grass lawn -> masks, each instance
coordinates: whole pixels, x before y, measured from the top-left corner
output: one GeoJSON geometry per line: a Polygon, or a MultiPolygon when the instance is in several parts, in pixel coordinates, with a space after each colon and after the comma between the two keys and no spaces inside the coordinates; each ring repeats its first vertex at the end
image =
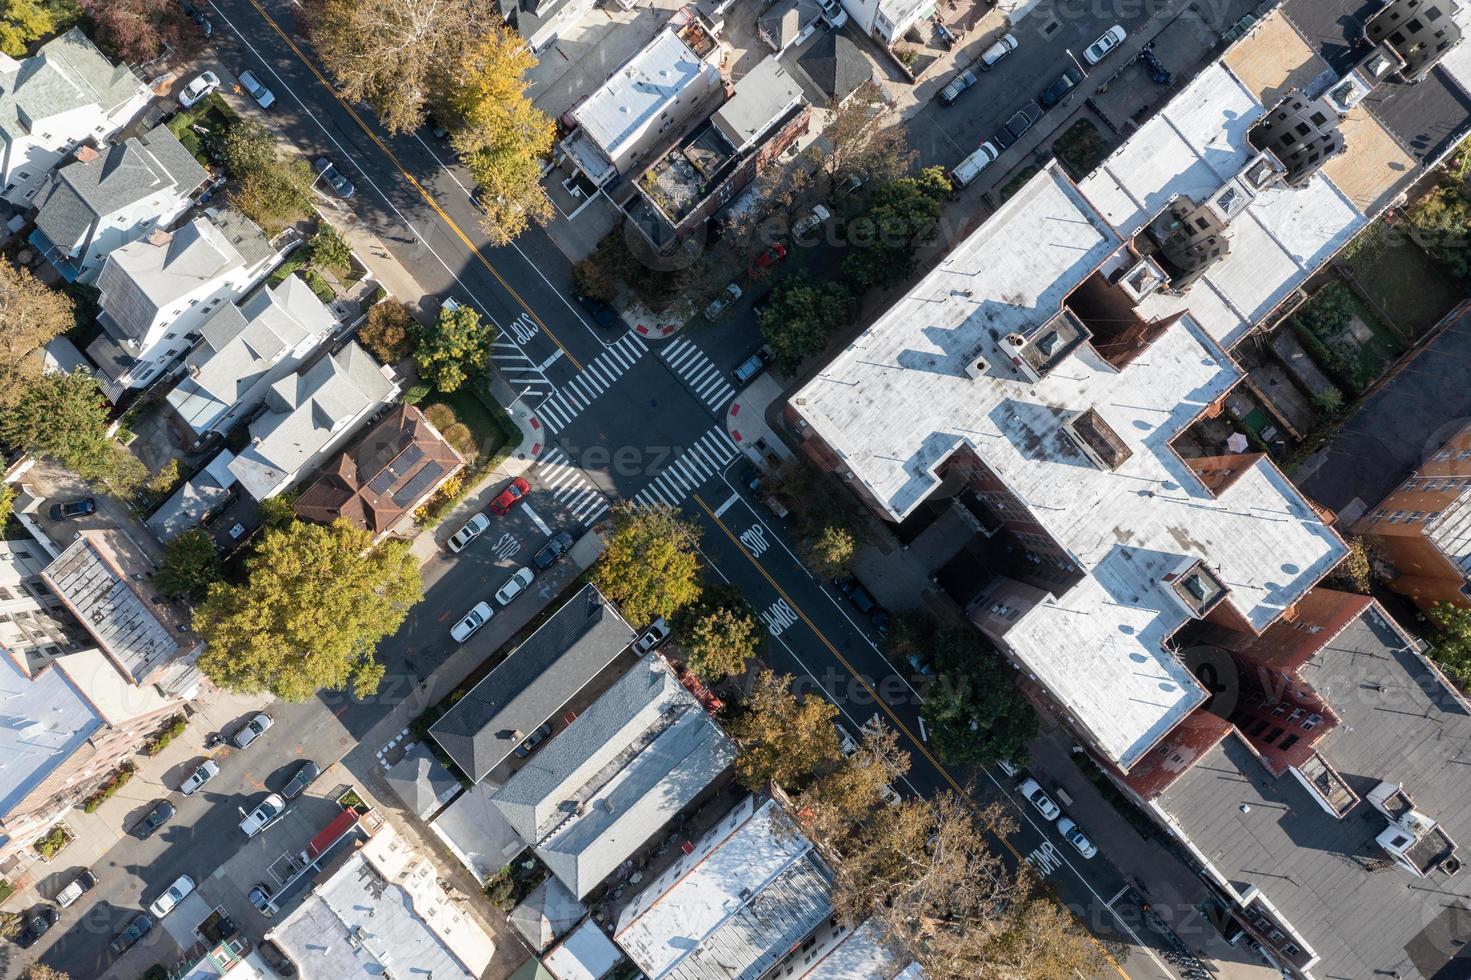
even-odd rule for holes
{"type": "Polygon", "coordinates": [[[1107,155],[1110,149],[1095,125],[1091,120],[1083,118],[1078,120],[1055,140],[1052,147],[1055,155],[1064,165],[1075,180],[1081,179],[1093,170],[1107,155]]]}
{"type": "Polygon", "coordinates": [[[426,413],[432,405],[443,404],[453,412],[458,421],[469,428],[477,450],[476,459],[466,460],[472,467],[478,462],[494,455],[511,440],[513,423],[508,419],[502,420],[503,411],[498,407],[493,411],[471,388],[471,384],[484,383],[477,380],[449,394],[433,392],[418,407],[426,413]]]}
{"type": "Polygon", "coordinates": [[[1361,393],[1380,376],[1404,351],[1404,347],[1384,324],[1342,283],[1335,283],[1322,290],[1289,321],[1310,353],[1336,382],[1354,394],[1361,393]],[[1356,335],[1355,320],[1368,330],[1368,336],[1356,335]]]}
{"type": "Polygon", "coordinates": [[[1418,339],[1439,321],[1465,294],[1435,263],[1413,244],[1400,240],[1379,249],[1353,255],[1346,263],[1353,272],[1355,283],[1395,320],[1395,325],[1409,338],[1418,339]]]}
{"type": "Polygon", "coordinates": [[[181,109],[165,123],[166,127],[203,166],[213,162],[206,150],[206,140],[192,128],[197,125],[216,135],[224,133],[240,118],[215,91],[189,109],[181,109]]]}

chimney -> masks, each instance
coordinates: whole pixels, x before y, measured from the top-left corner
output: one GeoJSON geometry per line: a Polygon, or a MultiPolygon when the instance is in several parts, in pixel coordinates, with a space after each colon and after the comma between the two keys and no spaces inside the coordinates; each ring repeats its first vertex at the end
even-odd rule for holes
{"type": "Polygon", "coordinates": [[[93,162],[101,158],[100,152],[95,148],[89,144],[83,144],[76,149],[75,156],[76,161],[84,164],[93,162]]]}
{"type": "Polygon", "coordinates": [[[148,243],[158,247],[162,247],[168,245],[171,241],[172,237],[171,233],[162,229],[156,228],[147,236],[148,243]]]}

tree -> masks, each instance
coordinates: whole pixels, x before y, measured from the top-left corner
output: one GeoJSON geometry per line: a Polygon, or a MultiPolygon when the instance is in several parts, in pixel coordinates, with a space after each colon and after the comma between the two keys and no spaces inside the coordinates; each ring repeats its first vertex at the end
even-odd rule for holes
{"type": "Polygon", "coordinates": [[[477,374],[485,368],[496,333],[495,326],[488,320],[483,321],[477,311],[466,305],[452,309],[442,306],[435,326],[421,331],[414,357],[420,376],[440,391],[447,393],[457,390],[473,373],[477,374]]]}
{"type": "Polygon", "coordinates": [[[624,502],[612,511],[613,529],[607,537],[604,553],[592,570],[593,580],[601,590],[619,604],[626,619],[638,626],[658,618],[673,619],[678,610],[700,599],[700,562],[697,550],[701,529],[682,518],[673,507],[662,505],[639,510],[624,502]]]}
{"type": "Polygon", "coordinates": [[[29,453],[47,456],[78,472],[85,468],[95,471],[108,446],[105,400],[94,378],[80,370],[73,373],[47,373],[33,379],[9,411],[0,413],[0,441],[29,453]]]}
{"type": "Polygon", "coordinates": [[[737,776],[745,787],[755,792],[772,782],[789,789],[796,789],[809,780],[815,772],[836,762],[841,756],[834,720],[838,709],[822,696],[810,696],[799,700],[791,689],[792,677],[763,670],[743,707],[743,712],[730,726],[731,733],[740,744],[735,764],[737,776]]]}
{"type": "Polygon", "coordinates": [[[786,371],[794,371],[804,360],[824,350],[832,333],[851,322],[857,311],[857,301],[850,289],[841,280],[817,279],[805,271],[798,271],[779,281],[772,291],[769,305],[762,312],[760,323],[763,335],[786,371]]]}
{"type": "Polygon", "coordinates": [[[310,190],[314,181],[314,175],[305,160],[297,158],[274,161],[268,169],[250,170],[240,177],[235,188],[231,193],[231,203],[269,235],[274,235],[309,214],[311,206],[310,190]]]}
{"type": "MultiPolygon", "coordinates": [[[[1033,888],[1012,903],[996,928],[979,943],[977,953],[997,975],[1023,977],[1058,977],[1099,976],[1110,972],[1101,947],[1080,926],[1071,913],[1048,896],[1039,893],[1033,888]]],[[[970,962],[969,956],[956,957],[964,965],[970,962]]],[[[937,977],[945,975],[937,972],[928,974],[937,977]]],[[[968,952],[963,945],[960,952],[968,952]]]]}
{"type": "Polygon", "coordinates": [[[856,543],[852,534],[844,528],[830,525],[825,527],[815,536],[804,540],[802,546],[804,560],[819,577],[827,579],[836,578],[844,573],[856,550],[856,543]]]}
{"type": "Polygon", "coordinates": [[[1471,201],[1455,184],[1445,184],[1431,190],[1409,208],[1406,215],[1411,236],[1415,242],[1428,251],[1458,278],[1471,278],[1471,256],[1467,253],[1468,238],[1471,234],[1471,201]]]}
{"type": "Polygon", "coordinates": [[[0,531],[2,531],[12,515],[16,492],[15,488],[10,483],[0,482],[0,531]]]}
{"type": "Polygon", "coordinates": [[[825,150],[821,156],[823,166],[834,179],[862,170],[866,171],[870,180],[886,181],[906,173],[917,153],[908,147],[904,127],[892,124],[893,108],[878,83],[868,81],[859,86],[839,108],[833,112],[823,132],[825,150]]]}
{"type": "Polygon", "coordinates": [[[917,177],[903,177],[878,186],[874,191],[867,208],[848,225],[850,247],[842,269],[858,288],[893,285],[906,277],[912,269],[916,247],[936,229],[940,214],[940,202],[950,191],[949,180],[939,167],[924,169],[917,177]]]}
{"type": "Polygon", "coordinates": [[[353,259],[351,248],[338,230],[333,226],[324,222],[307,243],[312,264],[319,268],[329,270],[343,277],[351,272],[353,259]]]}
{"type": "Polygon", "coordinates": [[[8,261],[0,261],[0,410],[13,406],[42,371],[43,351],[46,344],[75,325],[74,304],[66,295],[43,284],[26,269],[17,267],[8,261]]]}
{"type": "Polygon", "coordinates": [[[186,59],[199,49],[200,31],[176,0],[77,0],[78,6],[95,27],[94,37],[103,49],[114,51],[121,60],[131,63],[151,61],[168,51],[176,58],[186,59]]]}
{"type": "Polygon", "coordinates": [[[214,582],[193,620],[206,645],[197,664],[216,683],[240,693],[270,692],[286,701],[301,701],[320,689],[341,690],[356,679],[371,680],[372,672],[364,663],[373,660],[377,643],[397,630],[411,606],[423,597],[418,564],[406,542],[390,541],[373,549],[371,534],[340,519],[330,526],[294,521],[286,527],[265,530],[253,554],[244,562],[245,583],[214,582]]]}
{"type": "Polygon", "coordinates": [[[226,129],[218,144],[218,150],[222,164],[231,175],[239,179],[249,173],[269,170],[276,165],[278,157],[276,139],[263,124],[250,119],[241,119],[226,129]]]}
{"type": "Polygon", "coordinates": [[[70,980],[70,975],[39,962],[30,965],[21,975],[20,980],[70,980]]]}
{"type": "Polygon", "coordinates": [[[75,22],[79,13],[72,0],[7,0],[0,12],[0,52],[15,58],[25,58],[31,42],[62,32],[75,22]]]}
{"type": "Polygon", "coordinates": [[[705,681],[714,681],[744,673],[750,659],[755,656],[760,636],[760,625],[737,590],[732,597],[721,590],[722,601],[710,602],[708,598],[713,590],[707,590],[707,599],[681,616],[676,625],[677,639],[686,655],[686,667],[705,681]]]}
{"type": "Polygon", "coordinates": [[[413,350],[412,340],[417,324],[407,305],[395,299],[385,299],[372,307],[368,312],[366,322],[359,330],[357,339],[384,364],[392,365],[408,356],[413,350]]]}
{"type": "Polygon", "coordinates": [[[202,597],[210,585],[219,580],[221,573],[221,565],[217,549],[209,534],[202,529],[194,528],[165,543],[163,562],[153,576],[153,583],[163,594],[172,598],[187,596],[202,597]]]}
{"type": "Polygon", "coordinates": [[[951,764],[964,762],[987,764],[1003,758],[1017,763],[1027,756],[1027,747],[1038,733],[1037,716],[1015,684],[1009,666],[974,633],[942,628],[935,633],[934,647],[937,678],[927,687],[921,713],[930,736],[929,740],[942,760],[951,764]]]}
{"type": "Polygon", "coordinates": [[[1432,652],[1434,660],[1452,673],[1463,686],[1471,684],[1471,608],[1438,601],[1429,612],[1431,618],[1439,629],[1432,652]]]}
{"type": "Polygon", "coordinates": [[[804,815],[804,829],[810,838],[821,844],[840,849],[841,843],[885,801],[894,784],[910,770],[911,758],[898,744],[898,732],[878,722],[866,726],[857,747],[833,769],[820,775],[798,801],[798,808],[804,815]]]}

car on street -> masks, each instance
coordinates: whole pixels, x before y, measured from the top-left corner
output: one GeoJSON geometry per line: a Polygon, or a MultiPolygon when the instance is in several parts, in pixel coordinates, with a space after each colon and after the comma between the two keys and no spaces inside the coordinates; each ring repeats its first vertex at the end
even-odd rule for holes
{"type": "Polygon", "coordinates": [[[848,20],[848,15],[846,11],[838,0],[818,0],[823,15],[832,29],[836,30],[842,28],[848,20]]]}
{"type": "Polygon", "coordinates": [[[768,345],[763,345],[744,360],[732,371],[732,378],[738,386],[744,386],[756,378],[771,362],[774,358],[774,353],[768,345]]]}
{"type": "Polygon", "coordinates": [[[212,760],[207,760],[200,765],[181,783],[179,790],[185,796],[189,796],[204,786],[208,781],[216,776],[220,771],[217,763],[212,760]]]}
{"type": "Polygon", "coordinates": [[[939,96],[942,105],[951,105],[967,90],[976,84],[978,77],[973,71],[967,69],[962,71],[940,91],[939,96]]]}
{"type": "Polygon", "coordinates": [[[635,652],[641,655],[649,652],[658,646],[669,637],[671,631],[665,620],[661,617],[655,620],[642,635],[637,638],[633,645],[635,652]]]}
{"type": "Polygon", "coordinates": [[[179,103],[182,108],[190,108],[219,88],[220,81],[217,75],[211,71],[204,71],[188,83],[179,95],[179,103]]]}
{"type": "Polygon", "coordinates": [[[242,749],[247,747],[272,727],[274,723],[272,717],[264,712],[259,712],[237,731],[231,741],[237,748],[242,749]]]}
{"type": "Polygon", "coordinates": [[[862,187],[869,177],[868,172],[861,168],[853,171],[838,184],[834,190],[833,199],[840,200],[854,193],[862,187]]]}
{"type": "Polygon", "coordinates": [[[490,503],[490,509],[496,516],[505,516],[511,508],[524,500],[530,489],[529,483],[523,477],[517,477],[490,503]]]}
{"type": "Polygon", "coordinates": [[[953,190],[957,191],[970,185],[984,170],[992,162],[998,157],[1000,152],[992,142],[986,141],[953,168],[948,174],[953,190]]]}
{"type": "Polygon", "coordinates": [[[451,627],[451,636],[456,642],[463,643],[494,616],[494,612],[489,603],[483,601],[478,603],[463,617],[451,627]]]}
{"type": "Polygon", "coordinates": [[[1034,101],[1029,101],[1010,116],[1004,126],[993,139],[1003,150],[1011,146],[1044,115],[1044,110],[1034,101]]]}
{"type": "Polygon", "coordinates": [[[530,567],[524,566],[516,571],[501,587],[495,594],[496,602],[502,606],[509,605],[533,581],[535,574],[530,567]]]}
{"type": "Polygon", "coordinates": [[[1070,818],[1064,817],[1057,821],[1057,828],[1066,840],[1086,859],[1090,859],[1097,855],[1097,849],[1094,844],[1070,818]]]}
{"type": "Polygon", "coordinates": [[[259,81],[252,71],[246,70],[239,75],[239,82],[247,94],[263,109],[271,107],[275,102],[275,95],[271,90],[259,81]]]}
{"type": "MultiPolygon", "coordinates": [[[[838,736],[843,757],[852,757],[859,749],[858,743],[850,733],[842,725],[837,725],[838,736]]],[[[897,805],[902,802],[902,798],[892,786],[886,784],[883,788],[883,798],[888,805],[897,805]]],[[[863,762],[864,765],[871,764],[873,760],[871,758],[863,762]]]]}
{"type": "Polygon", "coordinates": [[[776,243],[757,256],[751,268],[752,274],[770,269],[786,257],[789,252],[783,243],[776,243]]]}
{"type": "Polygon", "coordinates": [[[606,303],[588,296],[578,294],[574,296],[578,301],[591,316],[598,327],[605,329],[614,329],[620,326],[621,322],[617,311],[606,303]]]}
{"type": "Polygon", "coordinates": [[[553,726],[549,723],[545,723],[533,732],[515,748],[514,752],[517,757],[523,759],[529,756],[551,733],[553,726]]]}
{"type": "Polygon", "coordinates": [[[1060,808],[1045,792],[1035,779],[1029,778],[1017,786],[1018,792],[1026,799],[1049,821],[1057,820],[1061,813],[1060,808]]]}
{"type": "Polygon", "coordinates": [[[241,830],[248,838],[252,838],[271,824],[285,812],[286,803],[281,795],[272,793],[268,796],[242,819],[239,825],[241,830]]]}
{"type": "Polygon", "coordinates": [[[98,878],[89,870],[83,870],[76,875],[68,885],[57,894],[56,901],[59,906],[64,909],[69,907],[80,899],[82,895],[96,886],[98,878]]]}
{"type": "Polygon", "coordinates": [[[213,36],[213,28],[212,24],[202,10],[196,8],[190,15],[206,38],[213,36]]]}
{"type": "Polygon", "coordinates": [[[114,956],[118,956],[128,951],[140,941],[151,929],[154,921],[145,913],[139,913],[133,918],[125,929],[115,937],[109,945],[109,949],[114,956]]]}
{"type": "Polygon", "coordinates": [[[472,541],[490,527],[490,519],[482,513],[476,513],[453,535],[449,538],[447,545],[452,552],[458,553],[472,541]]]}
{"type": "Polygon", "coordinates": [[[1019,42],[1016,36],[1010,32],[1000,38],[983,53],[976,66],[982,71],[988,71],[1009,54],[1018,48],[1019,42]]]}
{"type": "Polygon", "coordinates": [[[793,224],[791,231],[794,238],[799,238],[813,231],[823,223],[831,218],[831,213],[824,204],[816,204],[808,213],[793,224]]]}
{"type": "Polygon", "coordinates": [[[1040,104],[1045,109],[1055,106],[1074,88],[1083,80],[1083,74],[1076,66],[1069,67],[1046,88],[1040,97],[1040,104]]]}
{"type": "Polygon", "coordinates": [[[833,584],[859,612],[867,615],[879,608],[877,602],[855,577],[850,575],[833,581],[833,584]]]}
{"type": "Polygon", "coordinates": [[[301,795],[305,790],[320,774],[319,768],[313,760],[304,760],[283,789],[281,794],[287,801],[292,800],[301,795]]]}
{"type": "Polygon", "coordinates": [[[176,809],[173,804],[167,801],[160,801],[148,814],[134,826],[133,832],[141,840],[146,840],[176,814],[176,809]]]}
{"type": "Polygon", "coordinates": [[[539,570],[544,571],[556,563],[573,546],[573,537],[570,532],[564,530],[554,534],[547,541],[533,556],[533,565],[539,570]]]}
{"type": "Polygon", "coordinates": [[[713,320],[718,317],[733,304],[740,299],[743,293],[739,285],[735,283],[730,283],[721,294],[709,303],[703,312],[707,320],[713,320]]]}
{"type": "Polygon", "coordinates": [[[355,187],[351,182],[333,163],[327,156],[321,156],[314,161],[314,169],[321,179],[328,184],[341,199],[349,199],[355,195],[355,187]]]}
{"type": "Polygon", "coordinates": [[[1120,25],[1114,25],[1087,48],[1082,56],[1089,66],[1096,65],[1122,44],[1126,37],[1126,30],[1120,25]]]}
{"type": "Polygon", "coordinates": [[[149,911],[157,919],[161,919],[169,914],[185,898],[195,890],[195,881],[187,875],[180,875],[168,889],[150,904],[149,911]]]}
{"type": "Polygon", "coordinates": [[[94,514],[96,510],[95,498],[86,497],[63,503],[53,504],[48,511],[50,518],[55,521],[62,521],[74,519],[94,514]]]}
{"type": "Polygon", "coordinates": [[[28,949],[56,924],[59,919],[59,912],[49,904],[43,904],[25,913],[23,926],[17,940],[22,949],[28,949]]]}
{"type": "Polygon", "coordinates": [[[248,899],[251,903],[263,916],[271,917],[274,911],[270,901],[273,893],[269,886],[262,882],[257,882],[248,890],[248,899]]]}

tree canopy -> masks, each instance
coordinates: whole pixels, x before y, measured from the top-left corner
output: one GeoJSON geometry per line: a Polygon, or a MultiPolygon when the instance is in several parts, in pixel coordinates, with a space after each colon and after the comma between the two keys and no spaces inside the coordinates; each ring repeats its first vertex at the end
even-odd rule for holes
{"type": "Polygon", "coordinates": [[[676,639],[686,655],[686,667],[704,681],[715,681],[744,673],[749,662],[756,654],[761,635],[760,625],[737,588],[721,586],[705,589],[700,601],[681,612],[675,624],[676,639]]]}
{"type": "Polygon", "coordinates": [[[31,42],[65,31],[77,19],[79,12],[73,0],[7,0],[0,10],[0,52],[15,58],[26,57],[31,42]]]}
{"type": "Polygon", "coordinates": [[[659,618],[672,619],[679,610],[701,598],[700,561],[697,550],[701,529],[682,518],[673,507],[662,505],[639,510],[625,503],[614,507],[612,514],[613,528],[607,537],[604,553],[592,570],[593,579],[601,591],[619,604],[625,617],[639,627],[659,618]]]}
{"type": "Polygon", "coordinates": [[[921,712],[935,750],[944,762],[989,764],[1001,758],[1018,763],[1026,758],[1029,744],[1038,735],[1037,715],[1015,684],[1014,673],[1003,659],[977,633],[936,626],[930,634],[937,676],[927,688],[921,712]]]}
{"type": "Polygon", "coordinates": [[[898,733],[876,720],[865,727],[855,750],[834,767],[820,774],[797,802],[798,810],[804,814],[804,830],[813,841],[841,850],[843,841],[880,806],[885,804],[891,788],[910,770],[911,758],[898,744],[898,733]]]}
{"type": "Polygon", "coordinates": [[[442,307],[435,326],[420,331],[414,358],[421,377],[441,392],[454,392],[473,375],[478,375],[487,365],[492,344],[496,335],[496,327],[488,320],[483,320],[475,309],[463,305],[453,309],[442,307]]]}
{"type": "Polygon", "coordinates": [[[158,57],[167,51],[177,58],[188,58],[200,48],[201,36],[198,28],[176,0],[76,0],[78,6],[95,27],[94,38],[105,51],[115,52],[119,59],[131,63],[147,62],[158,57]]]}
{"type": "Polygon", "coordinates": [[[365,322],[358,332],[357,339],[384,364],[391,365],[409,356],[413,349],[413,338],[418,325],[406,304],[390,298],[375,304],[369,311],[365,322]]]}
{"type": "Polygon", "coordinates": [[[209,586],[221,577],[221,564],[217,548],[207,532],[199,528],[193,528],[167,542],[164,547],[164,560],[153,576],[153,583],[164,595],[174,598],[187,596],[199,598],[204,596],[209,586]]]}
{"type": "Polygon", "coordinates": [[[730,732],[740,745],[735,765],[738,778],[745,787],[755,792],[771,781],[786,789],[797,789],[811,779],[815,773],[833,766],[842,757],[834,721],[838,709],[824,697],[813,695],[798,699],[791,689],[793,677],[764,670],[759,676],[739,715],[730,725],[730,732]]]}
{"type": "Polygon", "coordinates": [[[218,150],[223,166],[236,180],[236,187],[231,193],[231,203],[270,235],[312,213],[311,193],[316,177],[304,158],[296,155],[280,158],[274,136],[261,124],[252,120],[241,120],[232,125],[219,140],[218,150]]]}
{"type": "Polygon", "coordinates": [[[0,412],[0,441],[30,453],[52,458],[88,481],[104,481],[119,496],[130,496],[148,477],[146,466],[107,437],[107,403],[94,378],[84,371],[44,373],[24,384],[17,401],[6,411],[0,412]]]}
{"type": "Polygon", "coordinates": [[[808,358],[822,351],[833,333],[851,322],[857,311],[857,299],[842,280],[817,279],[805,271],[798,271],[780,280],[773,289],[768,306],[763,310],[760,320],[761,331],[785,370],[792,371],[808,358]]]}
{"type": "Polygon", "coordinates": [[[13,406],[42,372],[43,351],[46,343],[75,326],[75,313],[72,301],[62,292],[52,289],[33,276],[29,270],[15,266],[8,261],[0,261],[0,410],[13,406]]]}
{"type": "Polygon", "coordinates": [[[1430,611],[1430,617],[1438,628],[1432,652],[1433,659],[1449,671],[1463,687],[1471,683],[1471,608],[1444,602],[1437,602],[1430,611]]]}
{"type": "Polygon", "coordinates": [[[283,700],[302,701],[320,689],[340,690],[360,679],[376,682],[375,652],[378,642],[397,631],[411,606],[422,598],[422,584],[417,563],[406,542],[390,541],[370,550],[371,535],[341,519],[330,526],[294,521],[285,527],[265,530],[251,556],[244,562],[244,584],[215,582],[195,613],[195,627],[207,643],[198,665],[217,684],[241,693],[271,692],[283,700]]]}
{"type": "Polygon", "coordinates": [[[871,181],[886,181],[907,172],[917,152],[908,146],[905,126],[894,124],[892,107],[880,86],[871,80],[863,83],[833,112],[822,134],[826,146],[820,159],[828,174],[835,179],[862,170],[871,181]]]}
{"type": "Polygon", "coordinates": [[[937,228],[941,209],[940,203],[950,191],[950,184],[942,169],[930,166],[915,177],[903,177],[878,185],[874,190],[866,209],[848,224],[850,247],[843,266],[844,272],[858,289],[874,286],[889,286],[901,281],[911,272],[916,248],[937,228]]]}

